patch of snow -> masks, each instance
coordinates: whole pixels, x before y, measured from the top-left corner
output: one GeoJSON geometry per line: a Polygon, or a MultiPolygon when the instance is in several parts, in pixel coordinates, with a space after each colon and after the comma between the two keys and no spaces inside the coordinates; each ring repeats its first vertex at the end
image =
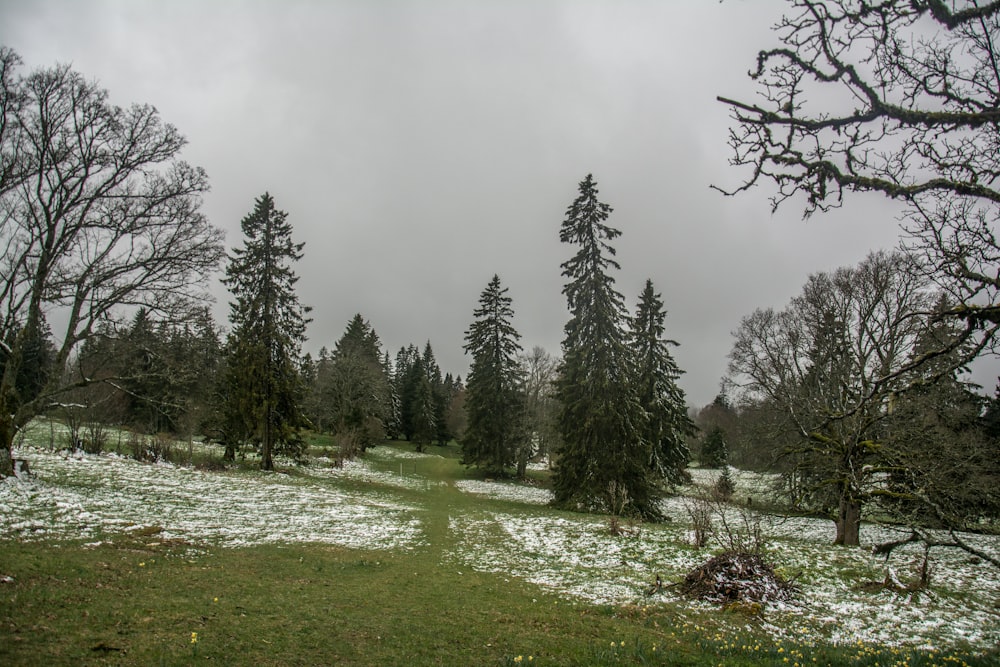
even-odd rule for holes
{"type": "MultiPolygon", "coordinates": [[[[761,524],[769,538],[768,558],[784,577],[794,577],[801,591],[792,601],[769,604],[765,626],[776,639],[787,636],[786,628],[805,628],[795,639],[926,647],[955,646],[991,647],[1000,643],[1000,615],[994,601],[1000,598],[1000,573],[994,568],[973,562],[966,553],[947,548],[933,551],[931,591],[915,593],[865,592],[860,585],[866,581],[881,581],[885,574],[885,560],[872,557],[870,546],[900,536],[888,528],[865,525],[862,534],[866,548],[833,547],[834,523],[822,519],[764,517],[761,524]]],[[[449,556],[465,567],[518,577],[578,600],[598,604],[655,603],[656,599],[643,596],[658,574],[667,582],[676,582],[717,553],[719,548],[696,550],[690,545],[687,515],[666,524],[633,526],[630,534],[611,536],[607,522],[584,516],[527,516],[493,512],[450,517],[450,528],[464,540],[449,556]]],[[[892,564],[904,584],[917,576],[923,550],[914,545],[893,554],[892,564]]],[[[967,535],[979,548],[1000,551],[999,538],[967,535]]],[[[682,506],[683,499],[667,499],[674,515],[682,506]]]]}
{"type": "Polygon", "coordinates": [[[542,458],[541,460],[528,462],[526,469],[534,471],[546,471],[550,469],[550,464],[547,458],[542,458]]]}
{"type": "Polygon", "coordinates": [[[483,517],[459,516],[449,518],[451,529],[464,537],[463,545],[452,555],[471,568],[513,575],[572,597],[600,604],[615,604],[633,601],[642,597],[643,589],[654,582],[658,573],[666,577],[679,575],[699,563],[704,556],[676,540],[676,531],[666,526],[641,526],[638,535],[611,536],[606,522],[595,521],[592,517],[523,516],[491,512],[483,517]]]}
{"type": "Polygon", "coordinates": [[[367,461],[360,459],[345,460],[341,467],[333,466],[332,461],[320,459],[322,465],[312,465],[299,468],[299,472],[307,476],[320,478],[347,479],[386,486],[415,490],[427,490],[432,484],[425,477],[411,475],[400,475],[393,472],[374,470],[367,461]]]}
{"type": "Polygon", "coordinates": [[[0,485],[0,504],[7,509],[0,517],[0,539],[80,538],[89,539],[106,532],[124,531],[137,526],[162,526],[165,537],[230,546],[288,542],[319,542],[359,548],[412,548],[421,541],[420,521],[413,517],[414,508],[374,492],[352,493],[290,476],[262,473],[249,479],[246,473],[234,474],[207,472],[165,464],[143,464],[123,458],[76,453],[67,456],[36,449],[29,452],[35,479],[0,485]]]}
{"type": "Polygon", "coordinates": [[[370,456],[379,459],[410,459],[433,458],[441,458],[439,455],[426,453],[411,452],[383,445],[380,445],[366,450],[366,456],[370,456]]]}
{"type": "Polygon", "coordinates": [[[553,495],[550,490],[522,484],[508,483],[480,480],[460,480],[455,483],[456,487],[465,492],[497,499],[539,505],[547,505],[552,501],[553,495]]]}

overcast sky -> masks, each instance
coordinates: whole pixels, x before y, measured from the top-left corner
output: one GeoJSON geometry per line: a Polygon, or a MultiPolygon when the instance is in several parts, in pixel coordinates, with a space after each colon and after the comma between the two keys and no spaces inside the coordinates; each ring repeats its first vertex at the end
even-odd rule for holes
{"type": "MultiPolygon", "coordinates": [[[[715,397],[739,319],[757,307],[784,306],[811,273],[857,263],[869,250],[896,246],[898,209],[876,196],[856,197],[841,211],[803,221],[800,201],[771,214],[766,189],[727,199],[708,185],[737,186],[744,174],[728,165],[728,112],[715,95],[749,99],[754,91],[746,73],[759,49],[777,45],[771,28],[785,6],[778,0],[595,1],[343,0],[228,2],[221,0],[0,0],[0,42],[17,50],[28,69],[64,62],[105,86],[116,104],[151,103],[189,139],[182,157],[208,171],[212,186],[203,209],[233,246],[243,243],[239,223],[266,190],[287,213],[306,255],[297,266],[300,300],[314,309],[307,351],[333,345],[357,311],[369,320],[392,355],[403,345],[430,340],[443,371],[465,375],[469,363],[461,347],[479,297],[494,272],[509,289],[523,345],[558,354],[567,313],[559,267],[576,249],[559,243],[559,227],[583,177],[593,172],[603,201],[615,208],[608,223],[624,232],[616,244],[622,269],[615,277],[632,310],[646,278],[652,279],[667,308],[667,336],[681,343],[673,352],[685,374],[680,382],[692,405],[704,405],[715,397]]],[[[216,314],[224,324],[229,294],[218,284],[216,314]]]]}

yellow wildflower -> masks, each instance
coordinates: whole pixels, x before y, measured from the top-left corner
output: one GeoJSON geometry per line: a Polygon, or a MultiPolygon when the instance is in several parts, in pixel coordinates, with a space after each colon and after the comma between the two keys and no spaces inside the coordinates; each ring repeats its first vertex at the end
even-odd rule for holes
{"type": "Polygon", "coordinates": [[[198,640],[198,633],[196,632],[192,632],[191,635],[191,644],[196,644],[198,640]]]}

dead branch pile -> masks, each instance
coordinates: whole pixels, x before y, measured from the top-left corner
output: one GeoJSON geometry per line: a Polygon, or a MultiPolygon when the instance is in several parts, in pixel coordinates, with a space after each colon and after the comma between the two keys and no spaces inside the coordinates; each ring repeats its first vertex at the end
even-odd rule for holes
{"type": "Polygon", "coordinates": [[[680,591],[687,596],[719,603],[740,603],[765,605],[769,602],[789,599],[795,592],[794,585],[776,573],[773,567],[757,554],[728,551],[717,556],[690,572],[680,584],[680,591]]]}

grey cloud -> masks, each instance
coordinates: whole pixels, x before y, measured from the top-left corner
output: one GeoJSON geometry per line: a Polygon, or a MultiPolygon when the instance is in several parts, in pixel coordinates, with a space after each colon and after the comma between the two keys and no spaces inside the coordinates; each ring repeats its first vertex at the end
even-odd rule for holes
{"type": "MultiPolygon", "coordinates": [[[[334,344],[355,311],[369,319],[390,351],[430,339],[445,371],[466,373],[461,341],[480,292],[495,272],[509,288],[524,344],[557,352],[567,316],[558,266],[573,250],[558,243],[558,227],[582,177],[593,171],[603,198],[615,208],[610,224],[620,228],[618,286],[632,304],[648,276],[664,296],[669,336],[682,343],[675,351],[691,403],[704,405],[714,397],[738,319],[758,306],[781,305],[797,292],[809,273],[859,261],[870,248],[894,246],[898,235],[892,207],[881,200],[852,200],[848,210],[804,223],[793,204],[772,217],[764,190],[730,200],[709,189],[709,184],[736,185],[741,177],[727,166],[727,113],[714,95],[747,96],[752,89],[746,75],[757,50],[775,42],[768,29],[782,10],[781,2],[572,2],[344,1],[250,2],[36,0],[0,3],[0,41],[17,49],[30,67],[69,62],[107,87],[117,103],[151,102],[190,139],[185,158],[208,169],[213,185],[204,210],[238,244],[240,221],[263,191],[270,191],[307,246],[299,269],[301,299],[314,307],[308,350],[334,344]]],[[[218,315],[225,319],[227,295],[220,286],[218,315]]]]}

